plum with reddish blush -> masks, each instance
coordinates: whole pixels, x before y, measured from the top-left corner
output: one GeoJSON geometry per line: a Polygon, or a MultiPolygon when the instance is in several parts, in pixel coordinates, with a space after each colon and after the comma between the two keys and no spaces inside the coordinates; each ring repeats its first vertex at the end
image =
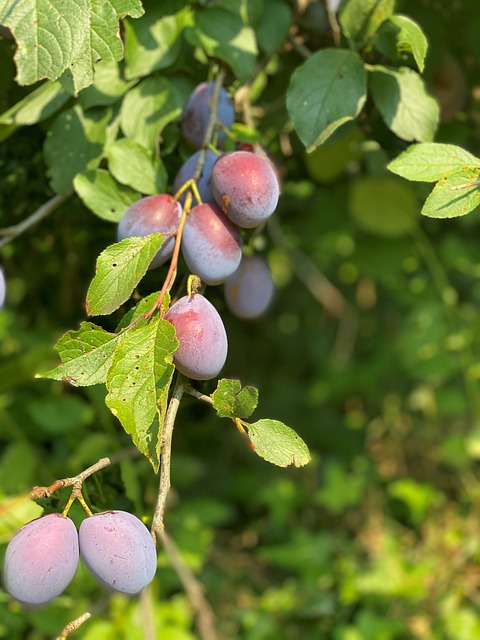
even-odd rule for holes
{"type": "Polygon", "coordinates": [[[220,155],[213,168],[211,186],[216,201],[227,217],[240,227],[249,228],[256,227],[270,216],[277,206],[279,195],[279,182],[273,166],[268,159],[247,151],[236,151],[220,155]]]}
{"type": "Polygon", "coordinates": [[[182,214],[182,207],[180,203],[174,200],[172,196],[167,194],[160,194],[145,197],[133,203],[124,213],[118,225],[117,238],[119,242],[128,237],[144,236],[159,232],[165,235],[164,243],[153,259],[149,268],[155,268],[165,263],[172,256],[175,240],[174,234],[176,233],[182,214]]]}
{"type": "Polygon", "coordinates": [[[238,268],[242,255],[242,238],[239,228],[231,222],[215,204],[206,203],[195,207],[189,213],[183,230],[182,243],[182,252],[188,267],[192,273],[200,277],[203,282],[209,285],[216,285],[222,282],[238,268]]]}
{"type": "Polygon", "coordinates": [[[165,319],[169,321],[174,326],[179,346],[173,357],[173,363],[181,373],[190,378],[198,380],[207,380],[215,377],[221,370],[226,360],[228,345],[226,332],[221,318],[214,306],[201,293],[183,297],[173,304],[165,315],[165,319]]]}

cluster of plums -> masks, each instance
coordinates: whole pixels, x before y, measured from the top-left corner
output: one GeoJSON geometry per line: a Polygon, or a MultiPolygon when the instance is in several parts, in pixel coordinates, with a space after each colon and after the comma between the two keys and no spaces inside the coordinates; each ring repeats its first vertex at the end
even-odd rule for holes
{"type": "Polygon", "coordinates": [[[7,547],[4,566],[4,583],[7,590],[14,598],[24,604],[34,606],[45,604],[62,593],[74,577],[80,558],[100,584],[111,590],[130,595],[137,594],[152,581],[156,571],[157,561],[155,545],[148,529],[138,518],[128,512],[116,510],[100,513],[89,517],[82,521],[78,532],[72,520],[57,513],[46,515],[27,523],[12,539],[7,547]]]}
{"type": "MultiPolygon", "coordinates": [[[[256,318],[266,310],[273,296],[274,287],[269,268],[264,259],[257,255],[243,255],[242,229],[252,229],[266,221],[276,208],[279,196],[279,182],[274,167],[267,158],[252,152],[243,150],[217,154],[209,149],[202,149],[209,120],[213,83],[203,82],[193,91],[187,103],[181,125],[183,136],[196,151],[183,164],[174,181],[173,190],[177,193],[187,181],[193,178],[200,154],[204,154],[203,170],[196,184],[202,201],[191,208],[184,224],[181,246],[183,258],[190,272],[199,277],[207,286],[225,283],[224,290],[226,303],[232,314],[244,319],[256,318]]],[[[228,346],[226,333],[221,317],[211,303],[202,294],[182,297],[172,305],[164,317],[175,326],[179,347],[174,356],[174,364],[182,373],[193,379],[204,380],[215,377],[224,365],[228,346]]],[[[175,238],[183,212],[184,195],[177,199],[167,193],[142,198],[128,208],[119,222],[117,236],[119,241],[129,237],[161,232],[167,239],[152,261],[150,268],[162,265],[172,257],[175,238]]],[[[223,86],[219,96],[217,119],[224,127],[230,128],[234,120],[234,109],[223,86]]],[[[218,134],[218,143],[222,142],[224,133],[221,129],[218,134]]]]}

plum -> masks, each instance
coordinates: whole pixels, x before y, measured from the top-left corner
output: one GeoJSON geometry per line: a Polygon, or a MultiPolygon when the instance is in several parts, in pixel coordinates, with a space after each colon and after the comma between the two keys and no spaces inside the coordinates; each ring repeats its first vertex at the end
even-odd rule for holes
{"type": "Polygon", "coordinates": [[[269,267],[263,258],[257,255],[243,256],[238,268],[226,281],[224,287],[224,294],[227,305],[234,316],[244,319],[253,319],[262,315],[270,305],[274,292],[274,285],[269,267]]]}
{"type": "MultiPolygon", "coordinates": [[[[186,104],[181,123],[181,130],[184,137],[194,149],[199,149],[202,147],[210,118],[211,106],[210,104],[213,92],[214,82],[201,82],[194,90],[191,94],[186,104]]],[[[219,99],[217,113],[217,121],[229,129],[233,124],[235,115],[233,104],[224,88],[220,87],[219,99]]],[[[218,144],[221,145],[225,139],[225,133],[220,131],[218,137],[218,144]]]]}
{"type": "Polygon", "coordinates": [[[156,572],[157,560],[154,541],[147,527],[133,514],[119,510],[114,510],[93,515],[82,521],[79,532],[80,555],[90,571],[102,585],[112,590],[131,595],[137,594],[152,581],[156,572]]]}
{"type": "Polygon", "coordinates": [[[179,344],[178,350],[174,353],[173,361],[178,370],[189,378],[200,380],[206,380],[215,377],[223,367],[227,356],[228,344],[226,332],[221,318],[214,306],[201,294],[183,296],[172,305],[165,315],[165,319],[169,321],[174,326],[179,344]]]}
{"type": "MultiPolygon", "coordinates": [[[[204,165],[197,183],[198,191],[203,202],[215,202],[211,186],[211,175],[214,164],[218,157],[216,153],[208,149],[205,153],[204,165]]],[[[181,167],[175,178],[173,186],[173,192],[175,193],[180,189],[183,184],[192,178],[195,171],[196,165],[202,151],[197,151],[187,159],[181,167]]],[[[183,194],[178,200],[183,204],[186,196],[183,194]]]]}
{"type": "Polygon", "coordinates": [[[269,160],[248,151],[234,151],[220,155],[213,168],[211,186],[216,201],[224,213],[236,224],[241,227],[252,228],[257,226],[271,215],[277,206],[279,195],[279,182],[275,171],[269,160]]]}
{"type": "Polygon", "coordinates": [[[239,228],[231,222],[215,204],[207,203],[194,207],[188,215],[183,231],[182,242],[182,252],[188,267],[192,273],[200,277],[205,284],[212,285],[219,284],[235,271],[240,262],[242,254],[242,238],[239,228]]]}
{"type": "Polygon", "coordinates": [[[62,593],[71,581],[76,571],[79,560],[79,546],[77,530],[72,520],[57,513],[52,513],[33,520],[20,529],[8,544],[5,556],[4,571],[4,583],[7,590],[12,596],[24,604],[33,605],[45,604],[62,593]]]}
{"type": "Polygon", "coordinates": [[[128,237],[149,235],[153,233],[160,232],[166,236],[164,243],[153,259],[149,268],[154,268],[163,264],[172,256],[175,240],[173,236],[176,232],[182,215],[182,205],[174,200],[172,196],[167,194],[160,194],[145,197],[133,203],[124,213],[118,225],[117,238],[119,242],[128,237]]]}

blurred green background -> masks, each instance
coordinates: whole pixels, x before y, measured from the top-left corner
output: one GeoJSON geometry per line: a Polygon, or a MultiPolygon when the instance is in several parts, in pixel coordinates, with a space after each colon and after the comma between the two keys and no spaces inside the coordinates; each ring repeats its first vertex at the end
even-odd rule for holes
{"type": "MultiPolygon", "coordinates": [[[[277,214],[255,243],[268,259],[278,288],[275,301],[265,318],[248,324],[229,316],[219,287],[207,290],[226,322],[231,350],[223,374],[259,387],[260,401],[254,418],[269,417],[284,421],[299,433],[312,450],[312,462],[303,469],[277,469],[255,456],[230,422],[219,420],[210,408],[189,397],[183,400],[174,433],[172,489],[165,525],[203,585],[215,612],[220,638],[311,640],[473,640],[480,637],[480,486],[479,307],[480,301],[479,212],[454,220],[420,220],[419,211],[429,186],[404,182],[385,172],[385,162],[403,149],[375,115],[363,126],[347,125],[310,157],[289,132],[281,101],[289,75],[284,72],[271,77],[257,104],[267,115],[258,126],[282,172],[283,192],[277,214]]],[[[125,450],[126,459],[87,480],[86,497],[94,509],[128,509],[149,522],[155,504],[157,481],[147,460],[128,455],[132,443],[104,405],[101,387],[78,389],[33,377],[35,372],[57,361],[52,346],[62,333],[85,319],[84,299],[98,253],[115,239],[113,225],[94,217],[73,197],[53,215],[2,249],[1,260],[7,278],[7,301],[0,313],[0,566],[7,542],[18,527],[42,511],[28,500],[29,489],[77,473],[103,456],[125,450]]],[[[163,551],[150,595],[139,601],[102,593],[82,566],[65,593],[45,608],[25,612],[0,588],[0,638],[38,640],[56,637],[63,625],[92,607],[96,615],[73,636],[86,640],[143,639],[145,619],[152,615],[161,640],[184,640],[196,638],[193,610],[163,551]]],[[[421,24],[431,42],[427,81],[441,102],[443,120],[436,140],[461,145],[480,155],[480,9],[476,2],[412,2],[398,2],[398,6],[421,24]]],[[[17,224],[51,196],[42,149],[46,128],[24,128],[0,145],[0,226],[17,224]]],[[[160,286],[163,272],[150,272],[138,288],[141,296],[160,286]]],[[[62,510],[69,492],[59,492],[42,506],[49,510],[62,510]]],[[[22,93],[10,84],[1,90],[2,109],[22,93]]],[[[172,181],[179,159],[164,157],[172,181]]],[[[208,394],[215,382],[195,385],[208,394]]],[[[104,321],[105,328],[113,328],[115,317],[104,321]]],[[[72,518],[83,517],[75,505],[72,518]]]]}

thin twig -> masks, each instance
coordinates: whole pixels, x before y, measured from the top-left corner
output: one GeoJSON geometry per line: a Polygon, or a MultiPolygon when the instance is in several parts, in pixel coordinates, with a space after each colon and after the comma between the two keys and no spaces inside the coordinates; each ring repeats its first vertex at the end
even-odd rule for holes
{"type": "Polygon", "coordinates": [[[164,530],[164,516],[168,494],[171,484],[170,478],[171,468],[171,452],[173,432],[174,425],[180,402],[184,392],[184,385],[182,377],[179,373],[178,377],[170,400],[162,430],[160,479],[158,496],[151,528],[153,536],[164,530]]]}
{"type": "Polygon", "coordinates": [[[203,640],[217,640],[218,637],[215,628],[215,620],[212,608],[204,596],[204,587],[185,563],[177,546],[164,529],[157,532],[157,534],[169,559],[177,574],[189,598],[191,604],[197,614],[197,626],[199,637],[203,640]]]}
{"type": "Polygon", "coordinates": [[[77,630],[84,622],[91,618],[91,612],[86,612],[80,616],[66,625],[66,626],[61,633],[55,640],[63,640],[69,636],[72,632],[77,630]]]}
{"type": "Polygon", "coordinates": [[[33,500],[37,500],[41,498],[49,498],[56,491],[62,488],[69,487],[81,486],[84,480],[96,472],[110,465],[112,461],[111,458],[105,457],[100,460],[76,476],[69,478],[61,479],[57,480],[48,487],[38,486],[34,487],[31,493],[31,497],[33,500]]]}
{"type": "Polygon", "coordinates": [[[70,194],[60,194],[52,197],[52,198],[42,205],[33,213],[25,219],[15,225],[3,228],[0,229],[0,236],[5,236],[0,241],[0,249],[4,246],[26,231],[32,226],[36,224],[51,214],[63,204],[70,196],[70,194]]]}
{"type": "Polygon", "coordinates": [[[194,397],[212,406],[213,406],[213,401],[211,397],[202,393],[193,387],[189,384],[185,384],[184,389],[185,392],[194,397]]]}
{"type": "Polygon", "coordinates": [[[303,58],[307,59],[311,57],[312,53],[306,46],[299,42],[295,35],[289,33],[288,39],[292,46],[303,58]]]}

